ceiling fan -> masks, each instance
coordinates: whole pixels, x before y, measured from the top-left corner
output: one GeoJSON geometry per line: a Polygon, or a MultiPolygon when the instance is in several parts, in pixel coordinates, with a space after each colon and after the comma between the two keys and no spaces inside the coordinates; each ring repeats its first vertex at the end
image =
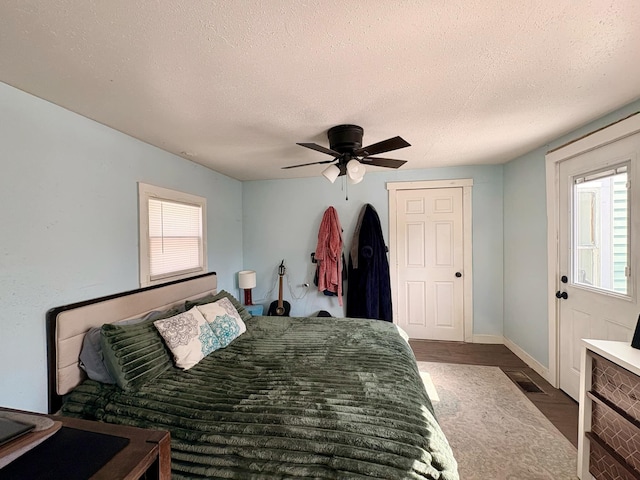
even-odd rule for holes
{"type": "Polygon", "coordinates": [[[287,169],[319,164],[327,164],[337,162],[326,169],[323,173],[332,183],[339,176],[348,174],[351,183],[358,183],[364,176],[364,165],[370,165],[389,168],[398,168],[407,162],[406,161],[372,156],[378,154],[411,146],[405,140],[397,136],[362,148],[363,128],[359,126],[346,124],[332,127],[328,131],[330,149],[314,143],[296,143],[301,146],[330,155],[334,159],[303,164],[281,167],[287,169]]]}

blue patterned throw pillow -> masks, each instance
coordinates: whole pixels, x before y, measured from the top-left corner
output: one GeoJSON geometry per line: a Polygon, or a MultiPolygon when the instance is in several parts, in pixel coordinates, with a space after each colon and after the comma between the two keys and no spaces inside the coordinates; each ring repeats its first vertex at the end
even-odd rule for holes
{"type": "Polygon", "coordinates": [[[154,322],[155,326],[174,356],[176,366],[186,370],[200,362],[203,358],[220,346],[219,340],[204,317],[196,307],[172,317],[154,322]]]}
{"type": "Polygon", "coordinates": [[[202,305],[197,307],[202,314],[206,319],[214,333],[219,340],[221,347],[226,347],[236,338],[246,331],[246,326],[233,304],[227,298],[223,298],[215,302],[202,305]]]}
{"type": "Polygon", "coordinates": [[[240,329],[236,320],[230,316],[225,314],[225,315],[216,317],[214,321],[210,323],[211,330],[219,340],[222,347],[226,347],[228,345],[236,338],[240,335],[240,329]]]}
{"type": "Polygon", "coordinates": [[[222,347],[218,338],[209,325],[201,325],[200,328],[201,330],[199,338],[202,346],[202,350],[203,356],[207,356],[214,351],[222,347]]]}

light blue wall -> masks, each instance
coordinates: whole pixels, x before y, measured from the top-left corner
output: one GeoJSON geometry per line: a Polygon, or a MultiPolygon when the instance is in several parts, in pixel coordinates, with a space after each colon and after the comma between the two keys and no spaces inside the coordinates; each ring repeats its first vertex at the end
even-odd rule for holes
{"type": "Polygon", "coordinates": [[[504,279],[505,283],[504,304],[504,336],[513,342],[542,364],[548,367],[547,288],[547,221],[544,152],[540,162],[534,157],[524,156],[505,165],[504,174],[504,279]]]}
{"type": "Polygon", "coordinates": [[[474,334],[502,335],[502,250],[503,166],[493,166],[463,167],[420,170],[391,170],[383,172],[369,172],[359,185],[349,185],[347,201],[341,178],[332,184],[322,177],[300,179],[253,181],[243,183],[244,266],[257,272],[257,286],[253,293],[254,303],[265,303],[265,310],[271,301],[277,299],[277,268],[282,258],[286,260],[288,279],[292,290],[285,284],[284,299],[292,303],[292,315],[308,315],[326,309],[335,316],[344,316],[344,309],[338,305],[337,297],[326,297],[313,288],[314,265],[310,261],[310,253],[315,251],[318,231],[323,214],[330,205],[336,208],[343,228],[345,244],[350,245],[358,214],[364,204],[369,203],[375,207],[379,215],[384,235],[388,245],[388,199],[387,182],[473,178],[473,195],[474,334]],[[306,282],[312,284],[308,290],[300,286],[306,282]]]}
{"type": "Polygon", "coordinates": [[[545,157],[548,151],[626,117],[640,110],[640,101],[636,101],[616,111],[555,140],[547,145],[505,164],[504,171],[504,336],[512,341],[544,366],[548,367],[549,351],[547,301],[547,231],[545,157]]]}
{"type": "Polygon", "coordinates": [[[156,148],[42,100],[0,83],[0,255],[0,405],[38,411],[46,411],[46,363],[45,314],[50,308],[138,287],[138,237],[137,182],[141,181],[206,197],[208,202],[208,259],[210,268],[218,272],[220,288],[234,289],[235,274],[242,266],[242,183],[156,148]]]}
{"type": "Polygon", "coordinates": [[[322,309],[337,315],[344,315],[336,300],[300,286],[304,282],[312,283],[314,268],[308,256],[315,249],[319,224],[326,207],[333,205],[339,213],[347,245],[351,240],[358,212],[364,203],[372,203],[379,213],[384,235],[388,242],[388,182],[473,178],[474,334],[506,336],[541,363],[548,366],[548,321],[546,311],[546,219],[544,157],[546,151],[640,110],[640,100],[505,165],[369,172],[361,184],[349,187],[348,202],[339,181],[332,185],[323,178],[245,182],[238,182],[0,83],[0,336],[0,405],[39,411],[46,411],[46,376],[45,311],[56,306],[138,287],[137,181],[200,194],[208,199],[208,251],[210,269],[218,271],[220,288],[238,293],[236,274],[242,268],[256,269],[259,280],[253,296],[267,305],[277,297],[277,264],[285,258],[294,298],[285,284],[285,299],[292,302],[292,315],[310,314],[322,309]]]}

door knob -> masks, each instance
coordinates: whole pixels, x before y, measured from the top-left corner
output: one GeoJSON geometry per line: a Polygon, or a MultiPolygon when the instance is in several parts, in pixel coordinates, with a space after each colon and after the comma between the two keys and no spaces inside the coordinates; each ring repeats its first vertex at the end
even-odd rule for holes
{"type": "Polygon", "coordinates": [[[461,272],[457,272],[456,271],[455,276],[458,278],[462,277],[462,273],[461,272]]]}
{"type": "Polygon", "coordinates": [[[568,296],[567,292],[556,291],[556,298],[561,299],[567,299],[568,297],[568,296]]]}

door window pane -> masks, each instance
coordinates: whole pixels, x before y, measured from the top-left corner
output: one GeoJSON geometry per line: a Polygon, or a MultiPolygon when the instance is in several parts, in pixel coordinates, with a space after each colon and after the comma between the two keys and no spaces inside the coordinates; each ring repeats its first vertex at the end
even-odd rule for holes
{"type": "Polygon", "coordinates": [[[624,165],[574,178],[573,200],[573,283],[625,295],[629,293],[627,276],[629,256],[629,222],[627,165],[624,165]]]}

